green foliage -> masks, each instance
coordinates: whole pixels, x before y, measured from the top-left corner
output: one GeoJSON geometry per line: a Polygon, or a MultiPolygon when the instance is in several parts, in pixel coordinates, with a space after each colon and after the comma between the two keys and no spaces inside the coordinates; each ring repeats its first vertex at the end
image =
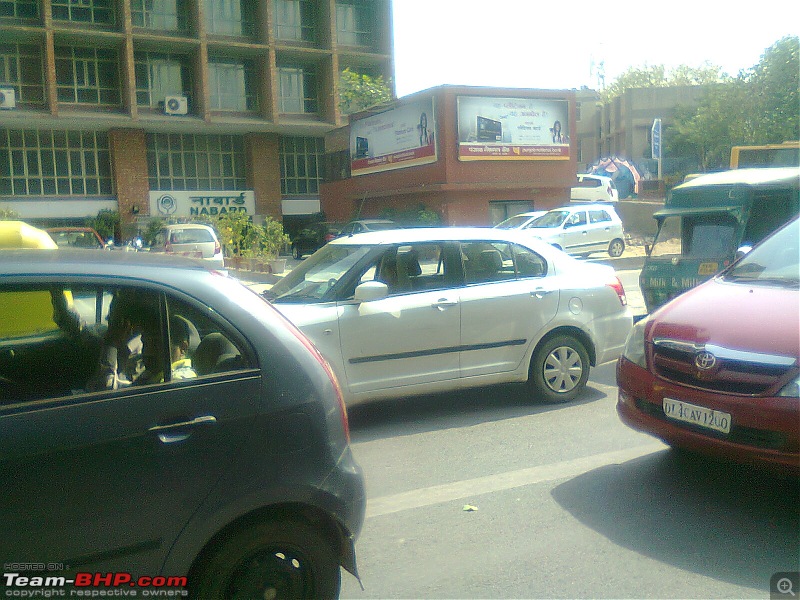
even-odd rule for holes
{"type": "Polygon", "coordinates": [[[683,108],[676,111],[672,127],[665,134],[665,154],[696,157],[704,171],[728,168],[731,148],[736,145],[756,145],[800,139],[800,45],[799,38],[790,36],[782,39],[766,50],[759,63],[724,85],[710,86],[696,109],[683,108]]]}
{"type": "Polygon", "coordinates": [[[216,218],[214,224],[217,231],[225,256],[230,257],[236,256],[270,258],[277,257],[280,253],[290,242],[289,236],[284,233],[282,224],[268,216],[263,225],[255,225],[247,214],[240,212],[230,212],[216,218]]]}
{"type": "Polygon", "coordinates": [[[18,213],[10,209],[0,208],[0,220],[17,220],[20,218],[18,213]]]}
{"type": "Polygon", "coordinates": [[[786,36],[767,49],[759,62],[748,76],[748,82],[751,87],[751,96],[757,106],[754,122],[754,126],[758,133],[754,136],[758,143],[780,143],[784,141],[800,139],[800,39],[796,36],[786,36]]]}
{"type": "Polygon", "coordinates": [[[376,105],[385,104],[392,100],[391,88],[382,76],[373,77],[366,74],[354,72],[347,68],[340,73],[339,88],[339,109],[344,116],[361,111],[376,105]]]}
{"type": "Polygon", "coordinates": [[[120,215],[118,211],[107,209],[101,209],[95,217],[88,218],[86,221],[86,226],[91,227],[97,231],[104,239],[115,238],[120,227],[120,215]]]}
{"type": "Polygon", "coordinates": [[[156,236],[166,223],[163,219],[156,217],[150,220],[144,233],[144,237],[143,241],[145,245],[149,246],[153,244],[155,241],[156,236]]]}
{"type": "Polygon", "coordinates": [[[623,94],[625,90],[634,88],[671,87],[693,85],[707,85],[731,80],[728,76],[721,72],[721,68],[706,62],[699,67],[690,67],[686,65],[680,65],[669,72],[664,65],[645,65],[638,67],[631,67],[600,93],[602,102],[608,102],[623,94]]]}

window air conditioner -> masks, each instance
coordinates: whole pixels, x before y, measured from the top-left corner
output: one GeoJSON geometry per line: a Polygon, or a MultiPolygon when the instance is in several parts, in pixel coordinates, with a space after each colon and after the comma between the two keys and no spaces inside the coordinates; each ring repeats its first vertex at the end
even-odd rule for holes
{"type": "Polygon", "coordinates": [[[188,104],[186,96],[167,96],[164,101],[164,113],[168,115],[186,115],[188,112],[188,104]]]}
{"type": "Polygon", "coordinates": [[[16,104],[16,99],[15,90],[12,88],[0,88],[0,109],[11,109],[15,108],[16,104]]]}

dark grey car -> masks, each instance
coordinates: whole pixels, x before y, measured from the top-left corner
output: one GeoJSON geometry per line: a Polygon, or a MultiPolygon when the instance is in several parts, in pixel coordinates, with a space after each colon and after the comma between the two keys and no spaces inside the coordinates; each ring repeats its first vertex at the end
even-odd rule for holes
{"type": "MultiPolygon", "coordinates": [[[[197,598],[289,598],[338,596],[341,566],[356,574],[354,542],[364,520],[365,498],[363,476],[350,451],[347,417],[337,383],[329,366],[303,335],[256,294],[234,280],[207,270],[190,260],[137,253],[83,253],[64,250],[2,250],[0,254],[0,506],[3,523],[0,554],[4,564],[32,564],[68,581],[79,573],[126,573],[132,581],[113,581],[127,587],[161,577],[169,584],[184,585],[197,598]],[[113,385],[96,377],[112,342],[110,330],[118,331],[123,298],[135,298],[154,312],[156,337],[142,353],[148,379],[131,369],[131,385],[120,376],[113,385]]],[[[119,375],[135,355],[133,338],[116,352],[119,375]]],[[[19,578],[2,582],[12,588],[19,578]]]]}

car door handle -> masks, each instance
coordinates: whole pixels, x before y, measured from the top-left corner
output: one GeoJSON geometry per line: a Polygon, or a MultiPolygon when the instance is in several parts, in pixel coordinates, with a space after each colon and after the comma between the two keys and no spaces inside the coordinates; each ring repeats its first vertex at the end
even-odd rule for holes
{"type": "Polygon", "coordinates": [[[148,429],[149,432],[157,433],[160,441],[163,443],[173,443],[182,441],[188,438],[192,432],[172,433],[169,431],[196,427],[200,425],[212,425],[216,423],[216,417],[209,415],[205,415],[191,420],[165,425],[154,426],[148,429]]]}
{"type": "Polygon", "coordinates": [[[442,311],[449,307],[457,305],[458,303],[457,301],[449,300],[445,298],[442,298],[432,304],[432,307],[442,311]]]}
{"type": "Polygon", "coordinates": [[[551,289],[537,288],[529,293],[533,296],[539,299],[540,299],[553,292],[554,290],[551,289]]]}

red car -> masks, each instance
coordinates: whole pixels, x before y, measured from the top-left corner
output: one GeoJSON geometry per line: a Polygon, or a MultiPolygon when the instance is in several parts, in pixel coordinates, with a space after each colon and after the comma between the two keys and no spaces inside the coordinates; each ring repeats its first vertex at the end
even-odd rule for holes
{"type": "Polygon", "coordinates": [[[678,297],[633,327],[617,369],[619,392],[617,410],[622,421],[633,428],[657,436],[671,446],[747,464],[767,466],[800,476],[800,307],[799,222],[796,218],[714,279],[678,297]]]}

